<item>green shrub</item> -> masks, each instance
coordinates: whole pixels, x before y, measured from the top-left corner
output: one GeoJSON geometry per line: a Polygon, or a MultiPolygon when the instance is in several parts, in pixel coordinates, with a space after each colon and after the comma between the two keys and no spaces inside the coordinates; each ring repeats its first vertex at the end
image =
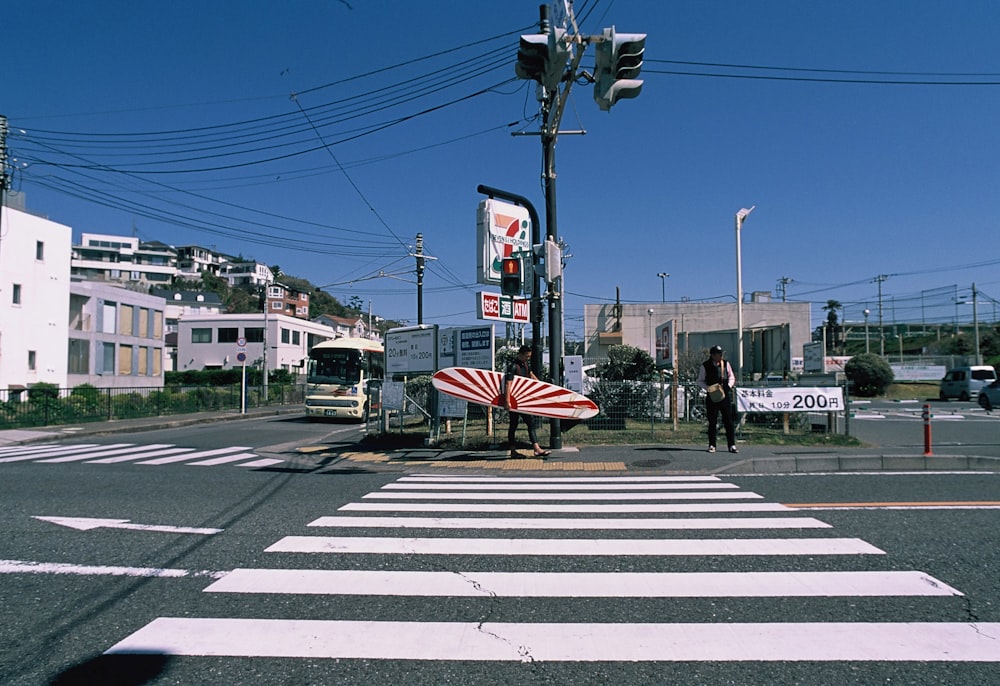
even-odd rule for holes
{"type": "Polygon", "coordinates": [[[878,355],[870,353],[853,356],[845,366],[845,373],[852,386],[852,391],[854,395],[862,397],[874,397],[878,395],[882,395],[895,378],[890,366],[886,360],[878,355]]]}

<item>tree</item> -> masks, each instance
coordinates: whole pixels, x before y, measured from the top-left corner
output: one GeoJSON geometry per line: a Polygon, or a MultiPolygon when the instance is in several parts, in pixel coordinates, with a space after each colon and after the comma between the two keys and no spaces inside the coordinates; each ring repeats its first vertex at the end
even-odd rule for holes
{"type": "Polygon", "coordinates": [[[652,381],[659,378],[656,367],[655,361],[645,350],[627,345],[613,345],[608,350],[608,360],[599,365],[597,371],[598,375],[602,380],[611,381],[635,380],[642,381],[652,381]]]}
{"type": "Polygon", "coordinates": [[[826,328],[827,352],[835,350],[838,338],[839,322],[837,312],[843,309],[843,305],[838,300],[830,299],[822,309],[827,312],[826,323],[826,328]]]}
{"type": "Polygon", "coordinates": [[[851,358],[845,366],[845,374],[852,385],[854,394],[863,397],[872,397],[883,394],[885,390],[894,380],[894,374],[889,364],[880,356],[873,353],[864,353],[851,358]]]}

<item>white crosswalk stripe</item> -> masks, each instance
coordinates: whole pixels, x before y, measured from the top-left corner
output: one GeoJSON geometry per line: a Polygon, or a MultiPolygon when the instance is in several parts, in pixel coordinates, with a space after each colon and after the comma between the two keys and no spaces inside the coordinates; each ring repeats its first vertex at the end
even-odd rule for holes
{"type": "Polygon", "coordinates": [[[905,616],[878,621],[797,621],[792,609],[784,622],[708,621],[672,616],[670,622],[574,621],[491,622],[475,614],[464,621],[372,620],[364,616],[367,606],[357,599],[358,616],[329,619],[254,617],[253,598],[271,595],[405,598],[699,599],[796,599],[803,604],[827,598],[949,598],[962,596],[961,591],[919,570],[864,569],[865,560],[886,556],[883,551],[860,539],[829,536],[830,525],[775,503],[739,501],[750,494],[724,487],[716,477],[652,481],[655,490],[627,488],[631,481],[611,478],[462,477],[409,475],[309,523],[310,529],[334,529],[334,535],[287,535],[265,549],[276,567],[237,569],[214,580],[204,592],[242,595],[248,617],[159,617],[108,649],[109,654],[155,651],[170,655],[329,659],[551,662],[734,661],[873,661],[1000,662],[999,623],[907,621],[905,616]],[[538,559],[562,559],[567,567],[574,560],[622,558],[610,568],[629,569],[640,558],[647,566],[688,557],[712,569],[689,571],[579,571],[537,567],[538,559]],[[820,558],[848,558],[856,562],[844,571],[808,570],[820,558]],[[679,492],[664,487],[672,482],[694,484],[700,491],[684,494],[713,501],[673,503],[679,492]],[[529,531],[586,533],[586,538],[534,538],[529,531]],[[752,569],[754,562],[769,560],[789,562],[790,570],[752,569]],[[450,556],[430,569],[418,562],[422,555],[450,556]],[[371,498],[402,493],[406,502],[372,503],[371,498]],[[408,535],[414,529],[456,531],[451,535],[408,535]],[[741,560],[734,571],[717,571],[727,559],[741,560]],[[424,502],[428,490],[454,502],[424,502]],[[695,531],[714,531],[714,537],[690,538],[695,531]],[[515,516],[522,513],[574,515],[561,517],[515,516]],[[395,516],[396,512],[429,513],[435,516],[395,516]],[[492,570],[490,560],[503,560],[503,570],[492,570]],[[544,502],[518,502],[525,495],[544,502]],[[413,489],[415,482],[435,488],[413,489]]]}
{"type": "Polygon", "coordinates": [[[250,468],[261,468],[283,463],[283,459],[259,457],[246,446],[234,446],[200,451],[194,448],[176,446],[172,444],[153,444],[141,445],[126,443],[110,444],[46,444],[0,448],[0,463],[23,462],[29,461],[52,464],[73,463],[95,464],[99,465],[129,463],[150,466],[158,466],[170,464],[181,464],[193,466],[207,466],[228,465],[250,468]]]}

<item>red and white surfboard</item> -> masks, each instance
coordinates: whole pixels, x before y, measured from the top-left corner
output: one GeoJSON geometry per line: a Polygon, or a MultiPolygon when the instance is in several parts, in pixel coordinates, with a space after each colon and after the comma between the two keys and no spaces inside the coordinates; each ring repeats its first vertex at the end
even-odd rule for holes
{"type": "MultiPolygon", "coordinates": [[[[600,410],[593,401],[580,394],[556,385],[522,376],[515,376],[511,382],[511,410],[521,413],[561,419],[587,419],[597,415],[600,410]]],[[[451,367],[437,371],[432,378],[432,384],[440,392],[478,404],[500,407],[503,384],[503,374],[494,371],[462,367],[451,367]]]]}

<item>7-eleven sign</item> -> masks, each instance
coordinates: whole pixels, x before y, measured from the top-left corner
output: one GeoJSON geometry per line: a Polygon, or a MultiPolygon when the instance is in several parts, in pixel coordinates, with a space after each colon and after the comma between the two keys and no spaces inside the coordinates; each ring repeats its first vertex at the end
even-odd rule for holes
{"type": "Polygon", "coordinates": [[[485,199],[479,202],[477,214],[477,283],[499,285],[501,281],[501,270],[502,260],[509,257],[530,254],[532,229],[529,211],[524,207],[492,199],[485,199]]]}

